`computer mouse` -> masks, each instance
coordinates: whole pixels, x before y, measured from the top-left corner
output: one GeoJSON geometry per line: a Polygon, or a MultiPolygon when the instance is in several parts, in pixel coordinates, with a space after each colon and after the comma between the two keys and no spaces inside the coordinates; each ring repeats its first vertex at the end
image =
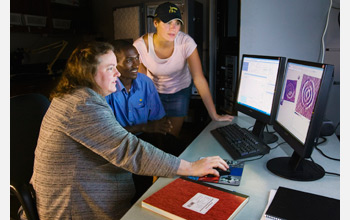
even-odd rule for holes
{"type": "Polygon", "coordinates": [[[230,173],[230,169],[224,170],[223,170],[219,168],[213,168],[216,169],[218,171],[220,176],[227,175],[231,174],[230,173]]]}
{"type": "MultiPolygon", "coordinates": [[[[224,170],[223,170],[219,168],[213,168],[218,171],[220,176],[229,175],[230,173],[230,169],[224,170]]],[[[216,177],[216,176],[212,174],[208,174],[210,175],[207,175],[207,177],[216,177]]]]}

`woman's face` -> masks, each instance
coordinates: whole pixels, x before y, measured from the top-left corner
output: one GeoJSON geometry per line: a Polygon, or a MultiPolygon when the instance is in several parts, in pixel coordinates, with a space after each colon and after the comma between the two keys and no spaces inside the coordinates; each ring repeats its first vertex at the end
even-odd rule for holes
{"type": "Polygon", "coordinates": [[[103,55],[98,58],[99,62],[98,66],[97,67],[97,71],[94,77],[94,78],[96,82],[99,86],[101,90],[101,95],[106,96],[116,91],[116,81],[120,74],[116,69],[117,63],[116,57],[113,51],[109,51],[108,53],[103,55]]]}
{"type": "Polygon", "coordinates": [[[181,23],[179,20],[175,19],[172,20],[166,23],[159,21],[160,22],[155,21],[154,24],[157,29],[157,34],[165,40],[170,41],[174,41],[177,34],[180,31],[181,27],[181,23]]]}

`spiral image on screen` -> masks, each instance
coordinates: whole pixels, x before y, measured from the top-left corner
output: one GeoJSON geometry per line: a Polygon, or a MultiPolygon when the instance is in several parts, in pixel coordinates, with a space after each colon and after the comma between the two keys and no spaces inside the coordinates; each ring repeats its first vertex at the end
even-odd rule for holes
{"type": "Polygon", "coordinates": [[[298,99],[296,107],[296,112],[297,112],[310,120],[314,109],[314,107],[318,92],[320,83],[320,80],[321,79],[306,75],[303,75],[303,77],[301,85],[299,92],[298,99]]]}
{"type": "Polygon", "coordinates": [[[284,96],[284,100],[294,103],[295,101],[296,90],[297,80],[287,80],[285,88],[284,96]]]}

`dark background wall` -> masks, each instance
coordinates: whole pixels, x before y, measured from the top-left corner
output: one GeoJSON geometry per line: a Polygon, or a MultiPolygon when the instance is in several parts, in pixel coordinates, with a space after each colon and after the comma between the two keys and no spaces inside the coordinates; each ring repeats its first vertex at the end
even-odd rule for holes
{"type": "MultiPolygon", "coordinates": [[[[226,89],[219,77],[223,75],[220,69],[226,55],[233,55],[238,57],[236,69],[236,74],[239,74],[239,57],[245,53],[272,55],[280,55],[292,58],[316,61],[321,61],[321,38],[324,33],[324,62],[335,64],[335,77],[336,85],[333,86],[329,103],[327,107],[326,117],[330,119],[336,124],[340,121],[340,27],[338,23],[338,16],[340,12],[340,0],[334,0],[331,8],[327,32],[323,33],[327,16],[330,1],[326,0],[297,1],[291,0],[280,2],[272,0],[264,1],[254,0],[244,1],[232,0],[225,4],[226,0],[196,0],[203,5],[202,37],[200,44],[203,52],[202,61],[204,72],[211,86],[211,90],[218,105],[223,105],[220,101],[220,89],[226,89]],[[223,10],[228,7],[237,7],[232,2],[240,4],[238,10],[229,10],[228,14],[239,13],[238,20],[234,22],[236,37],[223,38],[222,24],[228,19],[236,19],[229,16],[225,17],[223,10]]],[[[74,4],[75,0],[10,0],[10,13],[37,15],[46,17],[46,27],[40,27],[10,24],[10,87],[11,95],[32,91],[47,93],[54,85],[57,79],[54,75],[48,78],[46,65],[53,61],[59,49],[52,49],[36,54],[31,54],[27,51],[44,47],[63,40],[67,41],[68,43],[53,66],[54,71],[59,75],[62,70],[65,61],[73,50],[81,41],[97,39],[114,40],[114,24],[113,11],[117,8],[153,3],[158,5],[161,1],[123,0],[119,1],[111,0],[79,0],[79,6],[61,4],[57,2],[69,2],[74,4]],[[51,21],[57,18],[71,21],[69,29],[56,29],[51,21]]],[[[184,18],[187,22],[193,22],[188,17],[187,7],[189,0],[179,0],[175,2],[185,5],[184,18]]],[[[188,24],[184,31],[189,33],[188,24]]]]}

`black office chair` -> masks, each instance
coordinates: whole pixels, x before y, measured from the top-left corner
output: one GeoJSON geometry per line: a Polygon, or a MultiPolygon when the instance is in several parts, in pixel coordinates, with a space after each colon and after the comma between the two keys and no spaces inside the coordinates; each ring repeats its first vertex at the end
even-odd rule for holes
{"type": "MultiPolygon", "coordinates": [[[[28,94],[11,97],[10,102],[10,186],[11,206],[15,206],[16,197],[20,203],[26,215],[28,220],[35,220],[39,219],[36,206],[34,189],[29,182],[33,172],[34,154],[42,120],[50,104],[49,100],[44,96],[40,94],[35,94],[28,94]]],[[[11,207],[11,210],[17,209],[20,207],[11,207]]]]}

